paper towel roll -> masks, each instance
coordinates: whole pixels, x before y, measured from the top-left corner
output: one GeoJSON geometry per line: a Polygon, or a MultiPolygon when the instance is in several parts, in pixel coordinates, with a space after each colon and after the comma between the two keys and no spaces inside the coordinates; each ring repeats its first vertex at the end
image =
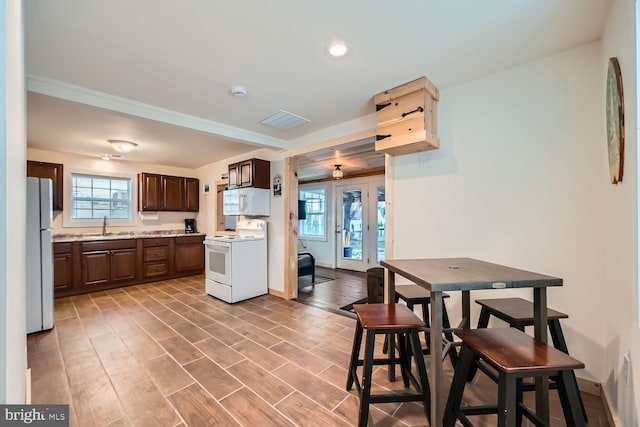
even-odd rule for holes
{"type": "Polygon", "coordinates": [[[138,214],[141,221],[151,221],[158,220],[159,218],[159,212],[145,212],[139,211],[138,214]]]}

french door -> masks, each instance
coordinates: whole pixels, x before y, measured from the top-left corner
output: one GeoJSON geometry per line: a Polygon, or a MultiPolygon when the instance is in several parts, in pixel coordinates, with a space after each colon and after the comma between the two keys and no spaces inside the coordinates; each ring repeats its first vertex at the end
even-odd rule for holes
{"type": "Polygon", "coordinates": [[[385,212],[384,193],[384,180],[379,182],[359,183],[336,185],[336,192],[336,266],[340,268],[364,272],[369,268],[379,265],[379,261],[384,259],[384,218],[385,212]]]}

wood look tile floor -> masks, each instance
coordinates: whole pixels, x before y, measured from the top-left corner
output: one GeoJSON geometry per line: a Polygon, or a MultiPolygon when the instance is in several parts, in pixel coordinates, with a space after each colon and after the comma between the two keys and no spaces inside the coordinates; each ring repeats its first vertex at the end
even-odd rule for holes
{"type": "MultiPolygon", "coordinates": [[[[32,373],[32,403],[65,403],[70,405],[70,426],[292,426],[353,426],[357,419],[358,400],[353,390],[350,394],[344,388],[354,326],[354,319],[311,306],[270,296],[265,296],[230,305],[206,295],[202,275],[55,300],[55,329],[28,336],[28,360],[32,373]]],[[[389,403],[371,406],[369,426],[423,426],[428,424],[418,403],[389,403]]],[[[479,379],[468,387],[464,401],[476,403],[495,395],[495,385],[478,375],[479,379]]],[[[584,394],[591,425],[605,426],[606,419],[599,397],[584,394]]],[[[402,389],[401,381],[391,384],[386,381],[386,367],[376,367],[373,378],[375,390],[402,389]]],[[[564,426],[556,394],[551,392],[552,426],[564,426]]],[[[495,425],[495,419],[488,416],[477,425],[495,425]]],[[[450,382],[451,370],[447,361],[446,380],[450,382]]],[[[380,354],[381,340],[375,347],[380,354]]]]}

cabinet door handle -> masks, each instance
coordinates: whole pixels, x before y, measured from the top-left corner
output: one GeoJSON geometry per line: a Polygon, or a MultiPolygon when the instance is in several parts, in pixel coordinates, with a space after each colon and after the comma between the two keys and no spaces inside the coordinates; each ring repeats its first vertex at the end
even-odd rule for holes
{"type": "Polygon", "coordinates": [[[389,102],[388,103],[382,104],[376,104],[376,111],[379,111],[391,105],[393,103],[389,102]]]}
{"type": "Polygon", "coordinates": [[[402,115],[401,115],[403,118],[411,114],[419,112],[421,113],[424,111],[423,107],[419,106],[417,108],[413,110],[408,112],[402,113],[402,115]]]}

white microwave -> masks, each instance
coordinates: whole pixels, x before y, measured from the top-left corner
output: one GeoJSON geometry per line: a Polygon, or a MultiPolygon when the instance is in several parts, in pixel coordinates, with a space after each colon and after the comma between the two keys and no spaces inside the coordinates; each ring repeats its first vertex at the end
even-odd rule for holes
{"type": "Polygon", "coordinates": [[[223,215],[265,216],[270,216],[270,190],[250,187],[225,190],[223,193],[223,215]]]}

